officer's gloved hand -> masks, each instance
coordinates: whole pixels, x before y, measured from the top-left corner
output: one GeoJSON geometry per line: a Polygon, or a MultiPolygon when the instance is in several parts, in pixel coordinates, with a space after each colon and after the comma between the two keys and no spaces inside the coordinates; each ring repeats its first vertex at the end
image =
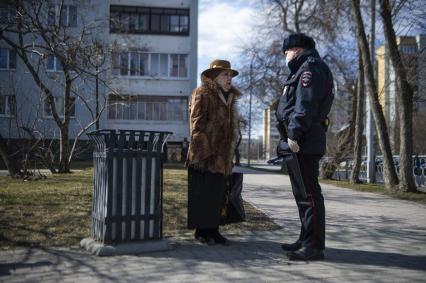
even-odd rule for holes
{"type": "Polygon", "coordinates": [[[277,146],[276,151],[277,157],[283,157],[283,156],[291,154],[291,151],[288,145],[287,140],[280,139],[280,140],[277,146]]]}
{"type": "Polygon", "coordinates": [[[299,152],[300,148],[297,142],[297,141],[292,140],[288,138],[287,141],[289,147],[291,151],[295,153],[299,152]]]}

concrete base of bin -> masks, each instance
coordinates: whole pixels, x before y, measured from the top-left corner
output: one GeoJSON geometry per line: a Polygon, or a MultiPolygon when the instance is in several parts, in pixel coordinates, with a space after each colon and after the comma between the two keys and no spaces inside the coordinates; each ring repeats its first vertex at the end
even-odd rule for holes
{"type": "Polygon", "coordinates": [[[85,238],[80,242],[80,246],[88,251],[93,254],[99,256],[110,256],[121,255],[140,254],[161,251],[170,250],[174,248],[174,245],[169,241],[165,239],[159,240],[154,240],[135,242],[123,243],[115,245],[109,245],[98,242],[91,238],[85,238]]]}

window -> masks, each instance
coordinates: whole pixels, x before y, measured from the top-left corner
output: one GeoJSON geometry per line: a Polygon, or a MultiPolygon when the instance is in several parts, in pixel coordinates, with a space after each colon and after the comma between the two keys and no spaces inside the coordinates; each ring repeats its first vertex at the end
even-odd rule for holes
{"type": "Polygon", "coordinates": [[[5,48],[0,48],[0,69],[16,69],[16,53],[14,50],[5,48]]]}
{"type": "Polygon", "coordinates": [[[171,57],[171,62],[170,66],[171,70],[170,71],[170,75],[171,77],[175,77],[182,78],[187,77],[188,72],[187,71],[187,64],[188,66],[187,60],[188,56],[183,54],[172,54],[171,57]]]}
{"type": "Polygon", "coordinates": [[[48,8],[48,12],[47,17],[48,15],[48,21],[47,19],[48,26],[54,26],[56,21],[55,22],[56,16],[56,11],[55,6],[49,6],[48,8]]]}
{"type": "MultiPolygon", "coordinates": [[[[56,97],[54,97],[54,101],[56,110],[59,116],[62,117],[64,116],[64,97],[60,96],[56,97]]],[[[70,115],[71,117],[75,117],[75,97],[70,97],[70,109],[69,107],[70,115]]],[[[52,117],[52,112],[50,108],[50,106],[47,100],[48,99],[45,99],[44,108],[44,113],[46,117],[52,117]]]]}
{"type": "Polygon", "coordinates": [[[49,54],[47,58],[47,66],[46,66],[48,71],[60,71],[62,70],[62,66],[58,58],[51,54],[49,54]]]}
{"type": "Polygon", "coordinates": [[[0,115],[9,116],[14,116],[16,113],[16,97],[12,95],[0,95],[0,115]]]}
{"type": "Polygon", "coordinates": [[[110,8],[110,31],[113,33],[141,33],[164,34],[189,35],[189,9],[158,8],[123,6],[118,6],[112,5],[110,8]]]}
{"type": "Polygon", "coordinates": [[[139,75],[142,76],[149,75],[149,67],[148,62],[149,64],[148,54],[139,54],[139,75]]]}
{"type": "Polygon", "coordinates": [[[150,53],[130,52],[112,53],[112,75],[129,76],[149,76],[167,78],[188,78],[188,55],[184,54],[168,54],[150,53]]]}
{"type": "Polygon", "coordinates": [[[0,24],[13,24],[15,21],[15,11],[12,6],[4,4],[0,4],[0,24]]]}
{"type": "Polygon", "coordinates": [[[401,45],[400,48],[401,52],[404,53],[409,54],[413,54],[417,52],[417,47],[412,45],[401,45]]]}
{"type": "Polygon", "coordinates": [[[60,14],[60,24],[61,26],[70,27],[76,27],[77,25],[77,7],[73,5],[61,5],[62,9],[59,14],[60,14]]]}
{"type": "Polygon", "coordinates": [[[148,96],[122,96],[110,95],[108,101],[108,119],[113,120],[140,120],[163,121],[187,121],[187,97],[148,96]]]}

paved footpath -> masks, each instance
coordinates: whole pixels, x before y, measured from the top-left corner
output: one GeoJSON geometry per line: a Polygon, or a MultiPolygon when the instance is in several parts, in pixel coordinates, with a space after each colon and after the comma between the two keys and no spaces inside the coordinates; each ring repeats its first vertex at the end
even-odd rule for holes
{"type": "Polygon", "coordinates": [[[278,244],[284,241],[292,241],[296,239],[299,229],[296,206],[292,198],[288,176],[244,169],[245,175],[244,198],[266,213],[284,228],[280,230],[267,232],[248,233],[242,236],[230,236],[231,246],[203,246],[190,239],[178,240],[175,250],[134,256],[98,257],[90,255],[77,247],[73,248],[20,249],[0,252],[0,282],[211,282],[426,282],[426,206],[377,194],[356,192],[327,185],[322,185],[326,201],[327,223],[326,260],[317,262],[289,262],[278,244]]]}

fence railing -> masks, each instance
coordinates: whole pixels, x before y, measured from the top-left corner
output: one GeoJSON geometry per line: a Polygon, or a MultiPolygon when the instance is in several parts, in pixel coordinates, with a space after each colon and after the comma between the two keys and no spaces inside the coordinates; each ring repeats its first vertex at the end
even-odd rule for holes
{"type": "MultiPolygon", "coordinates": [[[[417,187],[426,187],[426,154],[421,156],[413,156],[413,174],[417,187]]],[[[351,159],[343,161],[333,175],[333,178],[339,180],[349,180],[352,169],[353,163],[351,159]]],[[[375,179],[376,183],[383,183],[383,159],[381,156],[377,156],[375,162],[375,179]]],[[[366,159],[364,156],[361,166],[359,179],[363,181],[367,181],[367,168],[366,159]]],[[[396,171],[399,175],[400,166],[399,165],[399,156],[393,156],[396,171]]]]}

